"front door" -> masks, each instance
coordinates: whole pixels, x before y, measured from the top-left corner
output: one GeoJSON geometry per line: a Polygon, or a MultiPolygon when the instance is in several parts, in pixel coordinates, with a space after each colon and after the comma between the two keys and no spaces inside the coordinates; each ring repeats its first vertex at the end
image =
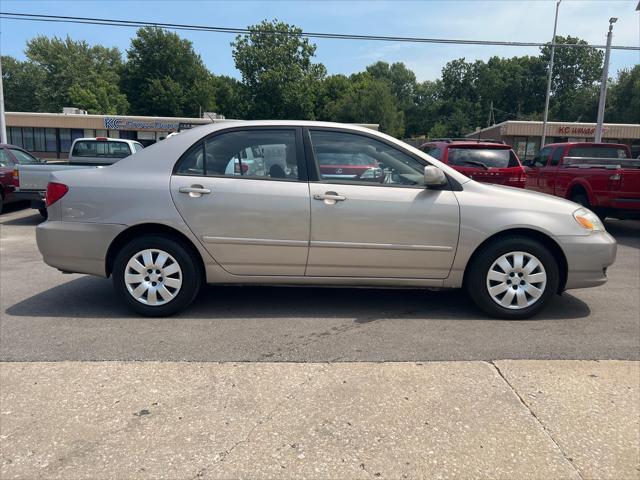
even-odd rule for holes
{"type": "Polygon", "coordinates": [[[253,129],[226,131],[202,140],[182,156],[171,179],[171,193],[177,208],[189,227],[221,266],[230,273],[241,275],[304,275],[308,251],[310,219],[309,190],[306,175],[300,128],[253,129]]]}
{"type": "Polygon", "coordinates": [[[426,163],[391,145],[367,136],[335,130],[311,129],[310,136],[318,181],[310,183],[311,205],[311,236],[306,276],[401,278],[427,278],[440,279],[448,276],[456,250],[459,231],[459,205],[453,192],[448,189],[435,190],[423,188],[424,168],[426,163]],[[340,179],[330,173],[330,166],[337,163],[344,165],[366,165],[367,169],[354,178],[340,179]]]}
{"type": "Polygon", "coordinates": [[[541,191],[541,184],[540,186],[542,170],[546,167],[548,159],[552,149],[551,147],[543,147],[534,158],[526,162],[527,166],[529,167],[526,172],[527,174],[525,186],[528,190],[541,191]]]}

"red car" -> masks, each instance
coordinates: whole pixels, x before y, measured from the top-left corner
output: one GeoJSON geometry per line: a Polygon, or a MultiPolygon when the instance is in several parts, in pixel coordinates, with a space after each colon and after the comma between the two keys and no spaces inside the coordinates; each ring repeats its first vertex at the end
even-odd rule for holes
{"type": "Polygon", "coordinates": [[[468,139],[436,139],[422,145],[420,149],[431,156],[450,166],[456,170],[477,181],[488,183],[524,188],[526,179],[526,172],[515,152],[508,144],[485,140],[476,141],[468,139]]]}
{"type": "Polygon", "coordinates": [[[0,214],[5,204],[20,200],[12,196],[14,190],[13,177],[13,173],[14,167],[18,164],[32,164],[41,163],[38,159],[26,151],[16,146],[8,144],[0,144],[0,214]]]}
{"type": "Polygon", "coordinates": [[[318,152],[316,152],[319,164],[321,177],[326,179],[349,180],[359,180],[375,182],[383,182],[385,177],[385,173],[376,160],[370,156],[363,153],[318,152]]]}

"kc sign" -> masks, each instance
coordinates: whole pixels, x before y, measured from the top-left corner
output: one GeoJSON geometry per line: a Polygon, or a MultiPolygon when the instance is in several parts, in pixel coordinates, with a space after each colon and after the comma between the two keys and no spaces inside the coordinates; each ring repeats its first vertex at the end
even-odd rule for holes
{"type": "Polygon", "coordinates": [[[158,120],[142,120],[114,117],[104,117],[104,128],[111,130],[166,130],[164,131],[173,130],[178,130],[179,124],[178,122],[170,122],[158,120]]]}
{"type": "MultiPolygon", "coordinates": [[[[564,136],[581,136],[588,137],[595,136],[595,127],[587,126],[563,125],[557,126],[557,134],[564,136]]],[[[605,132],[609,129],[605,128],[604,127],[603,132],[605,132]]]]}

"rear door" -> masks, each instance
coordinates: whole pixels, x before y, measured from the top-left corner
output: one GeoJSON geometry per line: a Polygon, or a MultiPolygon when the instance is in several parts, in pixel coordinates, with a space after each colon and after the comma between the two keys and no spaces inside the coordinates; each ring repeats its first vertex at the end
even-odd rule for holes
{"type": "Polygon", "coordinates": [[[547,165],[540,169],[538,179],[538,187],[539,191],[550,194],[556,194],[563,196],[561,193],[556,192],[556,180],[565,148],[564,146],[558,146],[553,149],[549,157],[547,165]]]}
{"type": "Polygon", "coordinates": [[[527,175],[525,184],[527,189],[538,191],[542,191],[539,184],[542,171],[546,166],[553,147],[543,147],[533,159],[527,161],[525,165],[527,175]]]}
{"type": "Polygon", "coordinates": [[[459,230],[459,205],[451,189],[427,189],[423,186],[425,162],[412,156],[396,147],[366,135],[337,129],[310,129],[313,159],[339,157],[341,162],[349,164],[351,156],[356,164],[362,156],[366,156],[370,165],[384,172],[384,180],[380,182],[370,178],[340,179],[322,173],[319,162],[312,165],[316,180],[310,182],[311,204],[311,234],[307,276],[398,278],[427,278],[440,279],[448,276],[456,250],[459,230]]]}
{"type": "Polygon", "coordinates": [[[517,181],[510,182],[514,178],[519,178],[522,173],[522,168],[515,154],[509,146],[462,146],[450,145],[448,149],[447,163],[457,170],[475,180],[487,183],[498,184],[504,184],[517,183],[517,181]]]}
{"type": "Polygon", "coordinates": [[[309,188],[306,178],[306,169],[299,128],[253,128],[246,129],[239,128],[220,132],[198,142],[180,158],[171,179],[171,191],[175,204],[186,223],[219,264],[230,273],[241,275],[304,275],[308,251],[310,221],[309,188]],[[250,169],[243,163],[251,151],[252,163],[271,165],[267,168],[250,169]]]}

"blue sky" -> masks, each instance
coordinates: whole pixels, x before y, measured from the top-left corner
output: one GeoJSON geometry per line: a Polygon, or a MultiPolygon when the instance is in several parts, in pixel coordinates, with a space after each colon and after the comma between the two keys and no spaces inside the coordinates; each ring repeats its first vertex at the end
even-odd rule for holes
{"type": "MultiPolygon", "coordinates": [[[[299,26],[307,31],[451,38],[546,42],[551,39],[555,0],[431,0],[397,1],[375,0],[346,1],[240,0],[232,1],[182,0],[112,1],[2,0],[0,10],[7,12],[52,14],[235,27],[245,27],[265,19],[276,18],[299,26]]],[[[437,79],[444,64],[455,58],[486,59],[492,56],[537,55],[537,48],[416,44],[315,39],[317,60],[325,64],[329,73],[353,73],[378,60],[390,62],[402,61],[415,72],[419,80],[437,79]]],[[[614,44],[639,46],[640,42],[640,12],[634,11],[639,0],[562,0],[557,34],[578,36],[592,43],[604,44],[609,17],[619,17],[614,29],[614,44]]],[[[95,44],[118,47],[124,54],[136,29],[130,28],[16,21],[1,19],[0,24],[0,52],[24,59],[23,51],[27,40],[39,34],[65,36],[95,44]]],[[[228,34],[180,31],[180,35],[191,40],[207,66],[213,73],[239,76],[233,64],[230,43],[235,36],[228,34]]],[[[640,63],[640,52],[626,52],[613,50],[611,61],[611,72],[640,63]]]]}

